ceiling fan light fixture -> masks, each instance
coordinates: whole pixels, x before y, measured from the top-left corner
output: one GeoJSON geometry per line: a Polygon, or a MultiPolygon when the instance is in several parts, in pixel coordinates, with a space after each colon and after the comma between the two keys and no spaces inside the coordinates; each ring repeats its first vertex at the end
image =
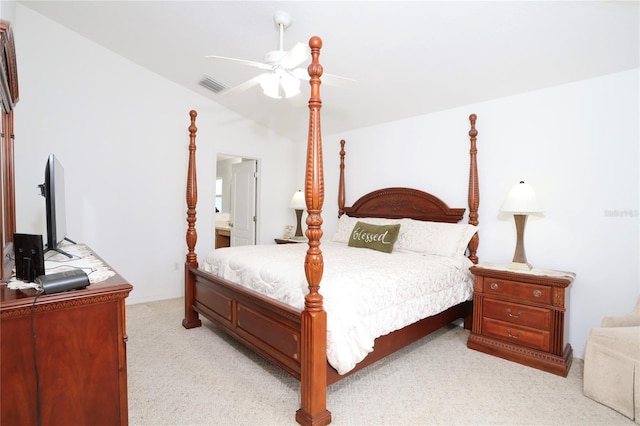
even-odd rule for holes
{"type": "Polygon", "coordinates": [[[280,99],[281,97],[279,93],[280,78],[277,74],[273,73],[266,73],[261,76],[260,81],[260,85],[262,89],[264,94],[269,97],[276,99],[280,99]]]}
{"type": "Polygon", "coordinates": [[[293,76],[287,73],[280,77],[280,84],[285,94],[285,98],[290,98],[297,95],[301,92],[300,89],[300,80],[293,76]]]}
{"type": "Polygon", "coordinates": [[[284,93],[284,98],[290,98],[299,94],[300,92],[300,81],[296,77],[281,69],[277,69],[270,73],[266,73],[260,76],[259,83],[262,90],[265,95],[274,99],[282,99],[281,93],[284,93]],[[282,88],[282,92],[281,92],[280,88],[282,88]]]}

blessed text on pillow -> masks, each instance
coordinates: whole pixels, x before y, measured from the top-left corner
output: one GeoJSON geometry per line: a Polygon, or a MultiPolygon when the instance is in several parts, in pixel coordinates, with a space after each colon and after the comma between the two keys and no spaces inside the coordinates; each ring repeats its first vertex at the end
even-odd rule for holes
{"type": "Polygon", "coordinates": [[[396,240],[400,231],[400,224],[392,225],[374,225],[358,221],[355,225],[349,239],[348,245],[354,247],[367,248],[387,253],[391,253],[396,240]]]}

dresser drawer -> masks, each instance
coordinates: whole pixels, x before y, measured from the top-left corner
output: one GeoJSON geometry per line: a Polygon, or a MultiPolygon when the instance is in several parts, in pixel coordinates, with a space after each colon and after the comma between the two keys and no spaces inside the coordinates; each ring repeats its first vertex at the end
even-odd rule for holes
{"type": "Polygon", "coordinates": [[[538,350],[547,352],[551,349],[550,340],[550,333],[546,331],[533,329],[516,325],[506,322],[483,317],[483,334],[504,341],[522,346],[526,346],[538,350]]]}
{"type": "Polygon", "coordinates": [[[483,277],[483,292],[490,295],[497,295],[509,298],[516,298],[524,301],[528,301],[545,304],[551,304],[551,287],[547,286],[523,283],[487,277],[483,277]]]}
{"type": "Polygon", "coordinates": [[[488,298],[484,298],[483,305],[483,316],[500,320],[514,324],[528,326],[546,331],[550,331],[552,317],[550,309],[538,308],[504,301],[496,300],[488,298]]]}

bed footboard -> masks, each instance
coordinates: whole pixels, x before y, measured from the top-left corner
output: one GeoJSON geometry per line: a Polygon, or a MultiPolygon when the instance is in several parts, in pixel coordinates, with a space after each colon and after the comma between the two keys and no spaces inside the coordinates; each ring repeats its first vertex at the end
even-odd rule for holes
{"type": "Polygon", "coordinates": [[[231,282],[192,267],[191,272],[195,278],[193,309],[232,336],[272,363],[280,367],[296,378],[300,380],[300,312],[288,306],[231,282]]]}

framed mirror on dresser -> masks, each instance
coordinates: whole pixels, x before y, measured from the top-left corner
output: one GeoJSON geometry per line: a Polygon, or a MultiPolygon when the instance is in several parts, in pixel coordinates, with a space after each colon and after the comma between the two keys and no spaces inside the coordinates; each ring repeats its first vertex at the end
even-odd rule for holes
{"type": "Polygon", "coordinates": [[[8,21],[0,20],[0,99],[2,106],[2,128],[0,144],[0,173],[1,187],[0,200],[1,204],[0,215],[1,220],[0,227],[0,239],[2,243],[2,262],[0,262],[0,277],[2,281],[7,281],[10,277],[13,265],[13,235],[16,229],[15,192],[14,144],[13,111],[19,98],[16,59],[15,46],[11,25],[8,21]]]}

